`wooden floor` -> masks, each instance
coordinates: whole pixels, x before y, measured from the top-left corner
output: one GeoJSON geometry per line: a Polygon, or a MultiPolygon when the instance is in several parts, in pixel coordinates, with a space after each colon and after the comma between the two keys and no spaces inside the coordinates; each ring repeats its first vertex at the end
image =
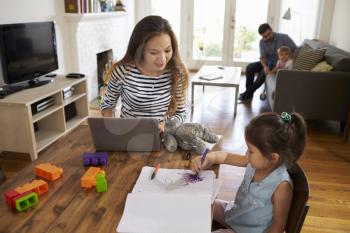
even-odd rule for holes
{"type": "MultiPolygon", "coordinates": [[[[304,169],[309,180],[310,188],[310,197],[309,201],[310,209],[306,218],[302,231],[306,233],[326,232],[350,232],[350,144],[344,143],[343,139],[339,132],[339,125],[335,122],[328,122],[308,121],[308,141],[306,150],[300,161],[301,166],[304,169]]],[[[203,95],[202,88],[197,87],[195,97],[195,106],[192,117],[192,121],[201,123],[212,129],[215,133],[223,135],[222,140],[216,149],[227,150],[244,153],[246,148],[243,136],[244,128],[251,118],[262,112],[269,111],[266,101],[259,101],[259,93],[256,93],[252,102],[247,104],[239,104],[237,111],[237,115],[235,119],[233,117],[234,94],[232,89],[228,88],[212,87],[206,87],[203,95]]],[[[8,177],[12,176],[17,172],[25,167],[30,163],[29,156],[15,153],[4,152],[0,154],[0,165],[8,177]]],[[[244,81],[242,78],[241,91],[244,89],[244,81]]],[[[96,110],[91,112],[92,115],[97,114],[96,110]]]]}

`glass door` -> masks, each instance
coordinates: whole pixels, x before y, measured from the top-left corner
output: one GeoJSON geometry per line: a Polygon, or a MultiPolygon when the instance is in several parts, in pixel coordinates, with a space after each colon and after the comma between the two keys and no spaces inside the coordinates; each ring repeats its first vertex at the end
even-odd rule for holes
{"type": "Polygon", "coordinates": [[[259,60],[259,46],[260,36],[257,31],[258,27],[261,23],[269,22],[268,18],[269,6],[269,0],[218,0],[214,1],[210,0],[192,0],[187,2],[188,16],[188,32],[187,61],[190,68],[199,69],[203,64],[216,65],[245,66],[247,63],[259,60]]]}
{"type": "Polygon", "coordinates": [[[141,19],[144,15],[156,14],[168,19],[171,24],[178,39],[181,55],[188,68],[193,69],[198,69],[203,65],[221,65],[245,67],[247,63],[259,60],[259,42],[261,38],[257,31],[260,24],[267,22],[273,27],[273,19],[275,15],[272,16],[271,12],[275,13],[277,8],[278,0],[173,0],[145,0],[140,2],[136,5],[137,15],[141,19]]]}
{"type": "Polygon", "coordinates": [[[254,61],[258,61],[260,56],[259,47],[259,42],[261,37],[258,33],[258,29],[259,25],[268,21],[268,0],[237,0],[235,1],[233,21],[234,19],[234,26],[233,55],[232,59],[233,63],[248,63],[254,61]]]}
{"type": "Polygon", "coordinates": [[[193,1],[186,1],[188,13],[188,26],[187,49],[186,51],[188,67],[195,69],[199,69],[203,64],[222,64],[224,55],[225,45],[224,41],[225,37],[224,35],[225,31],[224,29],[226,25],[225,16],[226,0],[218,0],[214,1],[210,0],[191,0],[193,1]]]}

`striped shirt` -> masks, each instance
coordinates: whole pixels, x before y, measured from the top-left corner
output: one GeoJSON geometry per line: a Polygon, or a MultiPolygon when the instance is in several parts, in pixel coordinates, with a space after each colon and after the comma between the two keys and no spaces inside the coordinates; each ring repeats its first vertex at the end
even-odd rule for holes
{"type": "MultiPolygon", "coordinates": [[[[100,110],[107,109],[114,109],[120,96],[121,99],[121,118],[155,118],[161,120],[165,119],[171,98],[171,74],[169,70],[156,77],[148,76],[141,73],[135,65],[124,64],[118,66],[113,70],[103,98],[100,105],[100,110]]],[[[184,121],[185,115],[185,96],[183,96],[181,89],[182,82],[180,82],[175,91],[178,104],[178,106],[174,116],[182,122],[184,121]]]]}

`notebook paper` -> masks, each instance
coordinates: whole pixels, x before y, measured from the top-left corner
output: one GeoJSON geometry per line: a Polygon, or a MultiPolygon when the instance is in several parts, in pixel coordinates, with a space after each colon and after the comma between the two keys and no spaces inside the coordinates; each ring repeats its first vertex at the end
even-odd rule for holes
{"type": "Polygon", "coordinates": [[[211,232],[211,200],[210,195],[168,194],[136,193],[130,193],[127,197],[123,215],[117,228],[117,232],[142,233],[165,233],[191,233],[196,232],[207,233],[211,232]]]}
{"type": "Polygon", "coordinates": [[[134,193],[138,192],[159,193],[169,193],[192,194],[202,194],[213,195],[215,188],[215,172],[207,170],[199,172],[199,177],[203,180],[196,182],[190,182],[186,180],[186,176],[195,174],[191,170],[177,169],[168,169],[160,168],[156,175],[154,179],[151,180],[150,178],[155,168],[147,166],[143,167],[138,179],[132,191],[134,193]]]}
{"type": "Polygon", "coordinates": [[[202,171],[196,176],[191,170],[179,169],[170,169],[160,168],[153,179],[150,179],[155,168],[146,166],[143,167],[134,187],[132,193],[128,194],[123,214],[121,219],[117,227],[117,232],[149,233],[166,232],[172,232],[176,233],[211,232],[211,206],[218,192],[221,182],[215,178],[215,172],[206,170],[202,171]]]}

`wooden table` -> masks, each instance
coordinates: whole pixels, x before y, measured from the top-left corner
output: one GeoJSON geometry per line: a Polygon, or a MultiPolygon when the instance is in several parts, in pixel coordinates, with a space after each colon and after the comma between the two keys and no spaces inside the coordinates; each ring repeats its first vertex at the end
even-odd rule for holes
{"type": "Polygon", "coordinates": [[[191,109],[193,113],[194,105],[194,87],[197,85],[203,85],[203,92],[205,86],[231,87],[235,89],[235,97],[234,116],[235,118],[237,111],[237,106],[239,87],[241,72],[241,67],[231,67],[225,66],[221,67],[215,66],[207,66],[205,65],[199,70],[191,80],[191,109]],[[223,78],[208,81],[200,78],[202,76],[204,77],[208,75],[214,74],[223,78]]]}
{"type": "Polygon", "coordinates": [[[110,153],[108,164],[104,167],[108,184],[108,191],[105,193],[97,193],[95,189],[85,190],[80,187],[80,179],[86,170],[83,166],[82,159],[83,152],[93,152],[94,150],[88,127],[83,124],[63,138],[54,143],[40,154],[38,159],[12,178],[8,180],[2,185],[0,190],[2,195],[6,191],[15,188],[33,180],[35,177],[33,170],[34,166],[41,163],[49,162],[64,169],[63,177],[55,181],[49,183],[49,192],[39,197],[39,201],[38,205],[23,212],[15,212],[6,205],[4,198],[1,198],[0,209],[0,232],[31,232],[35,233],[46,232],[71,232],[80,233],[93,232],[106,233],[115,232],[116,227],[121,218],[123,211],[127,194],[131,192],[143,166],[154,166],[159,162],[163,168],[188,168],[190,162],[184,159],[186,153],[183,151],[172,153],[164,151],[149,153],[110,153]]]}

